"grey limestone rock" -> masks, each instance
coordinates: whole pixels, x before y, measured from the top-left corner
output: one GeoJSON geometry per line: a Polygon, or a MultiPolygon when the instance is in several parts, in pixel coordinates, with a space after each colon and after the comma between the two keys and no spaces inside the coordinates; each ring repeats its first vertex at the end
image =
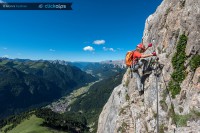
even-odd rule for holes
{"type": "MultiPolygon", "coordinates": [[[[195,72],[192,72],[188,63],[193,55],[200,54],[200,0],[163,0],[163,1],[154,14],[150,15],[147,19],[145,24],[145,28],[143,36],[143,43],[146,45],[151,42],[153,43],[153,50],[146,51],[146,53],[151,53],[154,49],[157,53],[161,63],[165,65],[162,71],[163,76],[158,76],[159,102],[159,120],[160,132],[173,133],[174,129],[178,133],[200,133],[200,116],[198,116],[200,111],[200,68],[197,68],[195,72]],[[172,101],[176,115],[187,119],[185,124],[175,123],[179,126],[176,127],[170,114],[171,112],[171,93],[170,95],[166,93],[166,86],[170,80],[173,69],[171,62],[172,57],[176,51],[176,46],[180,35],[185,34],[188,38],[185,52],[188,57],[185,64],[187,75],[183,82],[181,84],[181,91],[172,101]],[[196,117],[194,114],[196,111],[196,117]]],[[[115,88],[111,96],[100,114],[98,128],[98,133],[148,133],[152,133],[156,132],[157,101],[156,96],[157,92],[156,90],[155,75],[151,74],[145,81],[144,86],[145,91],[143,95],[139,97],[135,78],[130,78],[130,72],[128,69],[125,74],[121,85],[115,88]]]]}

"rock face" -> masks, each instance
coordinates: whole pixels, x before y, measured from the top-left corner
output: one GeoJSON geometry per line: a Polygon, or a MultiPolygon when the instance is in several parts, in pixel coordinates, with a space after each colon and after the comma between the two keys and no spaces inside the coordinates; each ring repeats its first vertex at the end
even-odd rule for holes
{"type": "Polygon", "coordinates": [[[130,77],[130,71],[129,68],[123,77],[122,84],[116,87],[102,111],[99,118],[98,129],[97,133],[148,133],[152,133],[157,132],[157,91],[156,87],[158,87],[158,100],[159,132],[174,133],[172,132],[181,133],[200,133],[200,66],[194,71],[191,70],[189,63],[193,56],[200,54],[200,0],[164,0],[157,9],[155,13],[149,16],[146,21],[143,39],[144,44],[153,43],[153,48],[145,53],[151,53],[154,49],[158,54],[159,62],[165,65],[161,73],[156,79],[154,72],[145,79],[144,84],[144,95],[140,96],[137,89],[137,83],[135,79],[130,77]],[[183,34],[188,38],[185,51],[187,57],[184,64],[186,77],[180,84],[181,90],[173,99],[171,93],[167,93],[169,89],[166,88],[171,80],[171,74],[173,73],[174,69],[171,62],[174,55],[177,51],[176,48],[179,37],[183,34]]]}

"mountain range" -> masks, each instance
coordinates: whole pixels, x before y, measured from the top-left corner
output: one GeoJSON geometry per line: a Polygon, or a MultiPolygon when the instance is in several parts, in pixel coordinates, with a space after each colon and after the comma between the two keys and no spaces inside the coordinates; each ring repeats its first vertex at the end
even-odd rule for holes
{"type": "Polygon", "coordinates": [[[48,61],[41,61],[21,60],[17,60],[5,59],[1,58],[0,61],[0,105],[1,103],[0,110],[0,118],[34,107],[43,105],[71,92],[73,90],[86,84],[97,80],[98,79],[89,74],[74,66],[68,65],[63,65],[56,63],[52,63],[48,61]]]}

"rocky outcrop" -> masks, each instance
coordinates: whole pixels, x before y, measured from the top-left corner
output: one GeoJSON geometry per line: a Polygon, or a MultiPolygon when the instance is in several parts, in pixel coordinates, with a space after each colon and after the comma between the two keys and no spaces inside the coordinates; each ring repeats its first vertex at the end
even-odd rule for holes
{"type": "Polygon", "coordinates": [[[123,79],[122,84],[115,88],[108,101],[104,107],[99,118],[98,133],[141,133],[153,133],[157,131],[157,86],[158,88],[159,131],[168,133],[172,132],[181,133],[196,133],[200,132],[200,66],[194,71],[192,71],[189,63],[194,55],[200,55],[200,0],[164,0],[158,8],[155,13],[149,16],[146,21],[143,39],[144,44],[153,43],[154,48],[145,53],[149,53],[154,50],[158,53],[159,61],[160,63],[165,64],[161,74],[157,77],[158,84],[156,84],[156,76],[154,72],[145,79],[144,84],[145,95],[139,96],[137,88],[137,83],[135,79],[130,77],[130,70],[127,71],[123,79]],[[168,86],[171,79],[171,74],[173,73],[174,69],[172,65],[172,59],[176,52],[177,52],[176,47],[180,37],[183,33],[188,38],[185,51],[186,55],[184,66],[186,75],[185,79],[180,84],[181,91],[173,98],[169,92],[168,86]]]}

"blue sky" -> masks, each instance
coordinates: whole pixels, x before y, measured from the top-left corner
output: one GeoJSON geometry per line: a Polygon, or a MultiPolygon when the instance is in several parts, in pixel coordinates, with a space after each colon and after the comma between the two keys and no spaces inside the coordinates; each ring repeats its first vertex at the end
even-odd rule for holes
{"type": "MultiPolygon", "coordinates": [[[[0,11],[0,56],[3,57],[29,59],[41,59],[54,60],[56,59],[70,61],[93,61],[114,60],[123,59],[127,51],[134,49],[137,44],[140,43],[143,33],[146,18],[151,14],[154,13],[157,7],[163,0],[89,0],[71,0],[62,2],[72,2],[73,11],[0,11]]],[[[35,2],[58,2],[58,0],[35,0],[35,2]]],[[[5,2],[20,2],[15,0],[5,0],[5,2]]],[[[25,2],[25,0],[19,0],[21,2],[25,2]]]]}

